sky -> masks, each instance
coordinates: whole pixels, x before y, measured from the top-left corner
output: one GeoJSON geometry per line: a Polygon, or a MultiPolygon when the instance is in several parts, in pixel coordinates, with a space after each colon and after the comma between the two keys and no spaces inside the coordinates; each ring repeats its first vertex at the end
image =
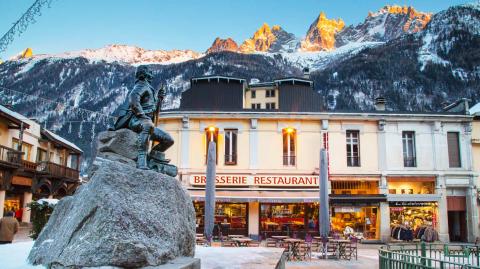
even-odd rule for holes
{"type": "MultiPolygon", "coordinates": [[[[393,0],[389,1],[375,0],[241,0],[232,1],[228,0],[106,0],[52,0],[51,8],[44,7],[41,16],[36,18],[36,23],[30,25],[22,35],[16,37],[5,52],[0,52],[0,59],[7,59],[28,47],[32,48],[34,54],[47,53],[58,53],[89,48],[99,48],[111,44],[135,45],[147,49],[190,49],[202,52],[208,48],[216,37],[231,37],[239,44],[251,36],[264,22],[272,25],[278,24],[287,31],[303,37],[311,24],[322,10],[330,18],[342,18],[347,25],[361,23],[370,11],[376,11],[386,5],[412,6],[421,11],[436,13],[453,5],[462,4],[471,1],[451,0],[393,0]]],[[[0,0],[0,36],[4,35],[13,24],[36,0],[0,0]]]]}

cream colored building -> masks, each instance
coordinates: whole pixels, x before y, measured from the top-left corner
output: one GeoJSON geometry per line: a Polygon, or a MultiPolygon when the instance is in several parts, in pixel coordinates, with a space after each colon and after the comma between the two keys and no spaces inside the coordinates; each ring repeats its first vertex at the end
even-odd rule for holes
{"type": "Polygon", "coordinates": [[[313,105],[318,101],[310,80],[293,78],[252,86],[241,79],[221,77],[192,78],[192,87],[182,95],[182,105],[179,109],[161,112],[159,125],[173,136],[175,143],[166,153],[171,162],[178,165],[180,179],[194,197],[199,233],[202,229],[207,143],[213,139],[217,146],[216,221],[223,233],[239,233],[262,238],[282,234],[301,236],[318,234],[319,156],[321,147],[328,150],[329,164],[331,228],[341,234],[347,225],[355,229],[356,234],[366,240],[385,241],[399,240],[399,234],[392,238],[392,231],[399,226],[411,226],[413,233],[424,227],[431,227],[437,231],[442,241],[456,240],[473,241],[478,234],[478,214],[470,138],[472,117],[455,113],[395,113],[383,111],[361,112],[325,112],[313,105]],[[247,104],[265,103],[264,96],[252,98],[251,91],[268,91],[266,84],[275,91],[275,107],[251,107],[247,104]],[[463,237],[453,239],[448,226],[462,226],[463,237]],[[459,215],[451,210],[465,213],[464,221],[458,219],[459,215]],[[239,97],[238,104],[231,100],[231,95],[239,97]],[[208,93],[211,87],[219,90],[215,93],[208,93]],[[204,107],[196,107],[193,98],[204,107]]]}

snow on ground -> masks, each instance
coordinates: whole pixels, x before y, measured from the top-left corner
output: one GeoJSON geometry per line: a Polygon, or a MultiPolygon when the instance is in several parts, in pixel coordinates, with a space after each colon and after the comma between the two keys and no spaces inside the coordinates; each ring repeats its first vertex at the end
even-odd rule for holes
{"type": "MultiPolygon", "coordinates": [[[[214,268],[218,269],[225,268],[231,269],[250,268],[274,268],[282,254],[283,250],[274,248],[234,248],[208,247],[196,246],[196,253],[195,257],[201,259],[202,269],[214,268]]],[[[36,269],[45,268],[42,266],[32,266],[27,263],[28,254],[33,245],[33,241],[0,245],[0,269],[36,269]]],[[[101,267],[105,269],[108,267],[101,267]]]]}
{"type": "Polygon", "coordinates": [[[29,252],[33,245],[33,241],[28,242],[22,242],[4,245],[0,245],[0,268],[5,269],[20,269],[41,268],[45,268],[42,266],[33,266],[28,264],[26,260],[29,252]]]}

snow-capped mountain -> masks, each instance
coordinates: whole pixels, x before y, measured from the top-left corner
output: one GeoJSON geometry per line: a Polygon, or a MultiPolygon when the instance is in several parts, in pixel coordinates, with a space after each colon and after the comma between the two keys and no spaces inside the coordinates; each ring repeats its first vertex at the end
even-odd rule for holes
{"type": "Polygon", "coordinates": [[[414,33],[422,31],[431,19],[431,13],[426,13],[417,11],[412,7],[386,6],[374,13],[370,12],[364,22],[354,26],[352,25],[345,28],[336,35],[336,46],[340,47],[352,42],[385,42],[397,38],[406,33],[414,33]]]}
{"type": "Polygon", "coordinates": [[[305,39],[301,43],[301,51],[324,51],[333,50],[335,47],[335,36],[344,28],[345,24],[342,19],[328,19],[323,11],[316,19],[311,25],[308,30],[305,39]]]}
{"type": "Polygon", "coordinates": [[[173,50],[169,51],[163,50],[148,50],[134,46],[122,45],[109,45],[105,47],[97,49],[86,49],[77,51],[61,53],[62,54],[43,54],[33,55],[32,57],[36,59],[55,58],[61,59],[72,58],[70,59],[81,57],[94,61],[121,62],[135,65],[144,64],[168,64],[177,63],[199,58],[204,55],[190,50],[173,50]]]}
{"type": "Polygon", "coordinates": [[[327,99],[329,109],[369,109],[373,108],[374,97],[381,95],[387,98],[387,108],[391,110],[441,110],[443,103],[452,101],[462,98],[470,98],[474,104],[480,101],[480,12],[479,3],[452,7],[432,16],[424,31],[414,34],[405,34],[382,45],[366,49],[351,57],[334,63],[325,68],[312,74],[318,88],[327,99]]]}
{"type": "Polygon", "coordinates": [[[237,52],[239,48],[237,43],[232,39],[231,38],[223,39],[217,37],[214,41],[210,48],[206,51],[207,54],[216,52],[227,51],[237,52]]]}
{"type": "Polygon", "coordinates": [[[239,49],[243,53],[266,52],[293,52],[296,47],[298,42],[293,34],[287,32],[279,26],[275,24],[272,28],[268,24],[264,23],[254,34],[251,38],[248,39],[243,42],[239,49]]]}
{"type": "MultiPolygon", "coordinates": [[[[321,51],[297,51],[299,40],[278,27],[264,27],[250,44],[255,48],[253,53],[242,53],[235,49],[236,43],[231,39],[214,41],[215,52],[204,54],[187,51],[150,51],[128,46],[113,45],[97,50],[87,50],[51,55],[34,55],[29,58],[7,61],[0,65],[0,86],[18,92],[13,94],[0,88],[0,102],[12,105],[16,111],[35,118],[46,127],[75,142],[85,151],[87,161],[91,156],[95,134],[112,124],[113,119],[109,117],[125,99],[133,84],[134,67],[141,63],[149,63],[154,73],[153,86],[165,85],[167,90],[164,108],[179,107],[181,92],[188,89],[190,77],[209,75],[225,75],[265,81],[287,76],[300,76],[302,67],[309,66],[314,68],[311,77],[315,82],[315,90],[325,96],[325,106],[333,110],[351,109],[372,110],[374,98],[381,94],[386,98],[388,110],[420,110],[433,111],[441,109],[441,104],[465,97],[475,103],[480,101],[480,4],[473,4],[454,7],[431,16],[431,20],[423,29],[402,24],[386,24],[384,39],[369,41],[350,41],[342,47],[335,43],[330,51],[331,40],[322,35],[320,39],[311,39],[327,46],[321,51]],[[388,29],[397,25],[402,29],[399,33],[388,29]],[[87,113],[76,108],[87,109],[96,113],[87,113]],[[59,103],[52,103],[45,100],[52,100],[59,103]],[[221,51],[225,49],[237,51],[221,51]]],[[[377,29],[376,18],[393,15],[371,14],[362,25],[377,29]]],[[[316,22],[313,32],[323,34],[316,22]]],[[[407,14],[418,14],[407,8],[407,14]]],[[[329,20],[321,15],[318,21],[329,20]]],[[[336,27],[341,24],[339,20],[335,20],[336,27]]],[[[346,30],[336,33],[337,37],[346,30]]]]}

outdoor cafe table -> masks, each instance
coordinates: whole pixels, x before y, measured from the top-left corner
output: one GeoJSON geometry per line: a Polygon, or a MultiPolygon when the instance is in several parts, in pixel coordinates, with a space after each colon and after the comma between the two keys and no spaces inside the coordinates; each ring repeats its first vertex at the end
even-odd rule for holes
{"type": "Polygon", "coordinates": [[[346,258],[346,247],[349,243],[350,245],[350,240],[342,239],[332,239],[328,241],[330,242],[337,245],[336,249],[336,253],[337,259],[339,259],[343,257],[346,258]]]}
{"type": "Polygon", "coordinates": [[[250,242],[254,240],[253,239],[244,237],[240,238],[241,237],[236,237],[231,239],[236,242],[236,244],[240,247],[244,246],[248,246],[249,241],[250,242]]]}
{"type": "Polygon", "coordinates": [[[305,241],[300,239],[287,238],[282,241],[286,243],[289,245],[289,254],[287,259],[290,260],[295,259],[299,259],[301,258],[299,254],[299,245],[305,241]]]}
{"type": "Polygon", "coordinates": [[[233,239],[234,238],[243,238],[246,236],[242,235],[228,235],[228,237],[233,239]]]}

